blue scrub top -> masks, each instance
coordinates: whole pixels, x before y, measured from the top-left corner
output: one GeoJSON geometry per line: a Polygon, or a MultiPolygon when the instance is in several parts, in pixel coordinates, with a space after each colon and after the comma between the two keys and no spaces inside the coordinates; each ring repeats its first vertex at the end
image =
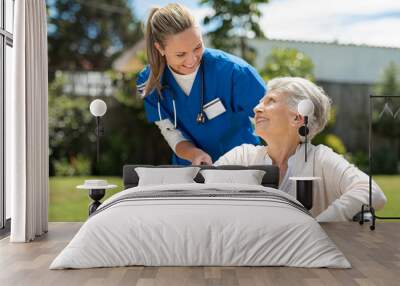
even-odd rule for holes
{"type": "MultiPolygon", "coordinates": [[[[172,99],[175,93],[177,117],[177,127],[187,139],[191,141],[196,146],[209,154],[214,161],[233,148],[245,143],[259,145],[259,138],[255,135],[249,118],[254,116],[253,108],[257,105],[266,92],[265,83],[254,68],[243,60],[237,57],[219,50],[206,48],[202,57],[202,62],[204,73],[204,105],[218,97],[227,111],[210,120],[206,119],[205,124],[198,124],[196,118],[200,110],[201,90],[201,68],[197,73],[189,96],[185,95],[169,69],[165,68],[162,80],[169,87],[162,90],[161,113],[163,120],[168,118],[173,124],[174,118],[172,99]]],[[[158,98],[156,89],[143,99],[148,122],[160,121],[157,104],[158,98]]],[[[137,81],[138,90],[142,91],[150,73],[149,65],[140,72],[137,81]]],[[[191,163],[173,154],[172,164],[188,165],[191,163]]]]}

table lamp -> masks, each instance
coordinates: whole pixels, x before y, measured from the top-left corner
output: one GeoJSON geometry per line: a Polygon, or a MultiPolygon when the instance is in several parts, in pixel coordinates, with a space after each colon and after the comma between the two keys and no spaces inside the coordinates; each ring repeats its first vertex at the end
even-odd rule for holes
{"type": "MultiPolygon", "coordinates": [[[[296,199],[303,204],[303,206],[309,210],[313,207],[313,181],[321,179],[319,177],[309,176],[304,177],[291,177],[288,179],[296,181],[296,199]]],[[[309,116],[312,116],[314,112],[314,106],[311,100],[307,99],[300,101],[298,105],[298,113],[304,117],[304,125],[299,128],[299,134],[305,138],[304,142],[305,144],[305,162],[307,162],[307,147],[308,139],[307,137],[309,132],[308,123],[309,116]]]]}

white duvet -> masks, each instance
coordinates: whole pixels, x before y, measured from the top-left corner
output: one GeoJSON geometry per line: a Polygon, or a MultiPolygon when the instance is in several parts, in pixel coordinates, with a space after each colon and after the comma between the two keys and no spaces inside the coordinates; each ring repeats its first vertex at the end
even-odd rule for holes
{"type": "Polygon", "coordinates": [[[282,196],[296,202],[293,198],[280,191],[260,186],[231,184],[181,184],[177,185],[137,187],[129,189],[112,196],[99,207],[104,209],[87,220],[72,240],[50,265],[50,269],[106,267],[136,265],[155,266],[278,266],[351,268],[350,264],[342,253],[330,239],[314,218],[295,207],[278,201],[241,197],[183,197],[128,200],[113,204],[112,202],[133,192],[180,190],[202,191],[207,193],[207,189],[215,189],[219,191],[262,190],[282,196]]]}

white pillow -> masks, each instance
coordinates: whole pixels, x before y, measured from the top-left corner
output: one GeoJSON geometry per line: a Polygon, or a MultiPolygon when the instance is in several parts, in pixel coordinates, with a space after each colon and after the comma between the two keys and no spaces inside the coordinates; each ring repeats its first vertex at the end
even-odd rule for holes
{"type": "Polygon", "coordinates": [[[138,186],[157,185],[174,184],[195,183],[194,179],[200,169],[199,167],[189,167],[167,168],[154,168],[138,167],[134,169],[138,175],[139,179],[138,186]]]}
{"type": "Polygon", "coordinates": [[[261,185],[263,177],[266,172],[262,170],[232,170],[210,169],[200,170],[201,175],[205,178],[205,183],[229,183],[244,184],[257,185],[261,185]]]}

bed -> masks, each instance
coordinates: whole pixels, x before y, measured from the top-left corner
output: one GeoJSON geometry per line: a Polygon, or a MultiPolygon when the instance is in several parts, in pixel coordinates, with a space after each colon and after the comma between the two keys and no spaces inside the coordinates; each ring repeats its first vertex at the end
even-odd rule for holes
{"type": "MultiPolygon", "coordinates": [[[[136,265],[153,266],[276,266],[350,268],[350,264],[343,254],[330,239],[316,221],[302,205],[291,196],[277,190],[279,171],[275,166],[221,166],[217,167],[199,166],[202,170],[206,169],[245,170],[253,169],[266,171],[261,180],[262,185],[229,183],[204,183],[204,178],[198,172],[193,183],[158,185],[138,185],[139,179],[137,172],[139,165],[126,165],[123,170],[123,179],[125,190],[107,199],[94,214],[90,216],[72,240],[50,265],[50,269],[109,267],[136,265]]],[[[168,169],[175,166],[163,166],[168,169]]]]}

